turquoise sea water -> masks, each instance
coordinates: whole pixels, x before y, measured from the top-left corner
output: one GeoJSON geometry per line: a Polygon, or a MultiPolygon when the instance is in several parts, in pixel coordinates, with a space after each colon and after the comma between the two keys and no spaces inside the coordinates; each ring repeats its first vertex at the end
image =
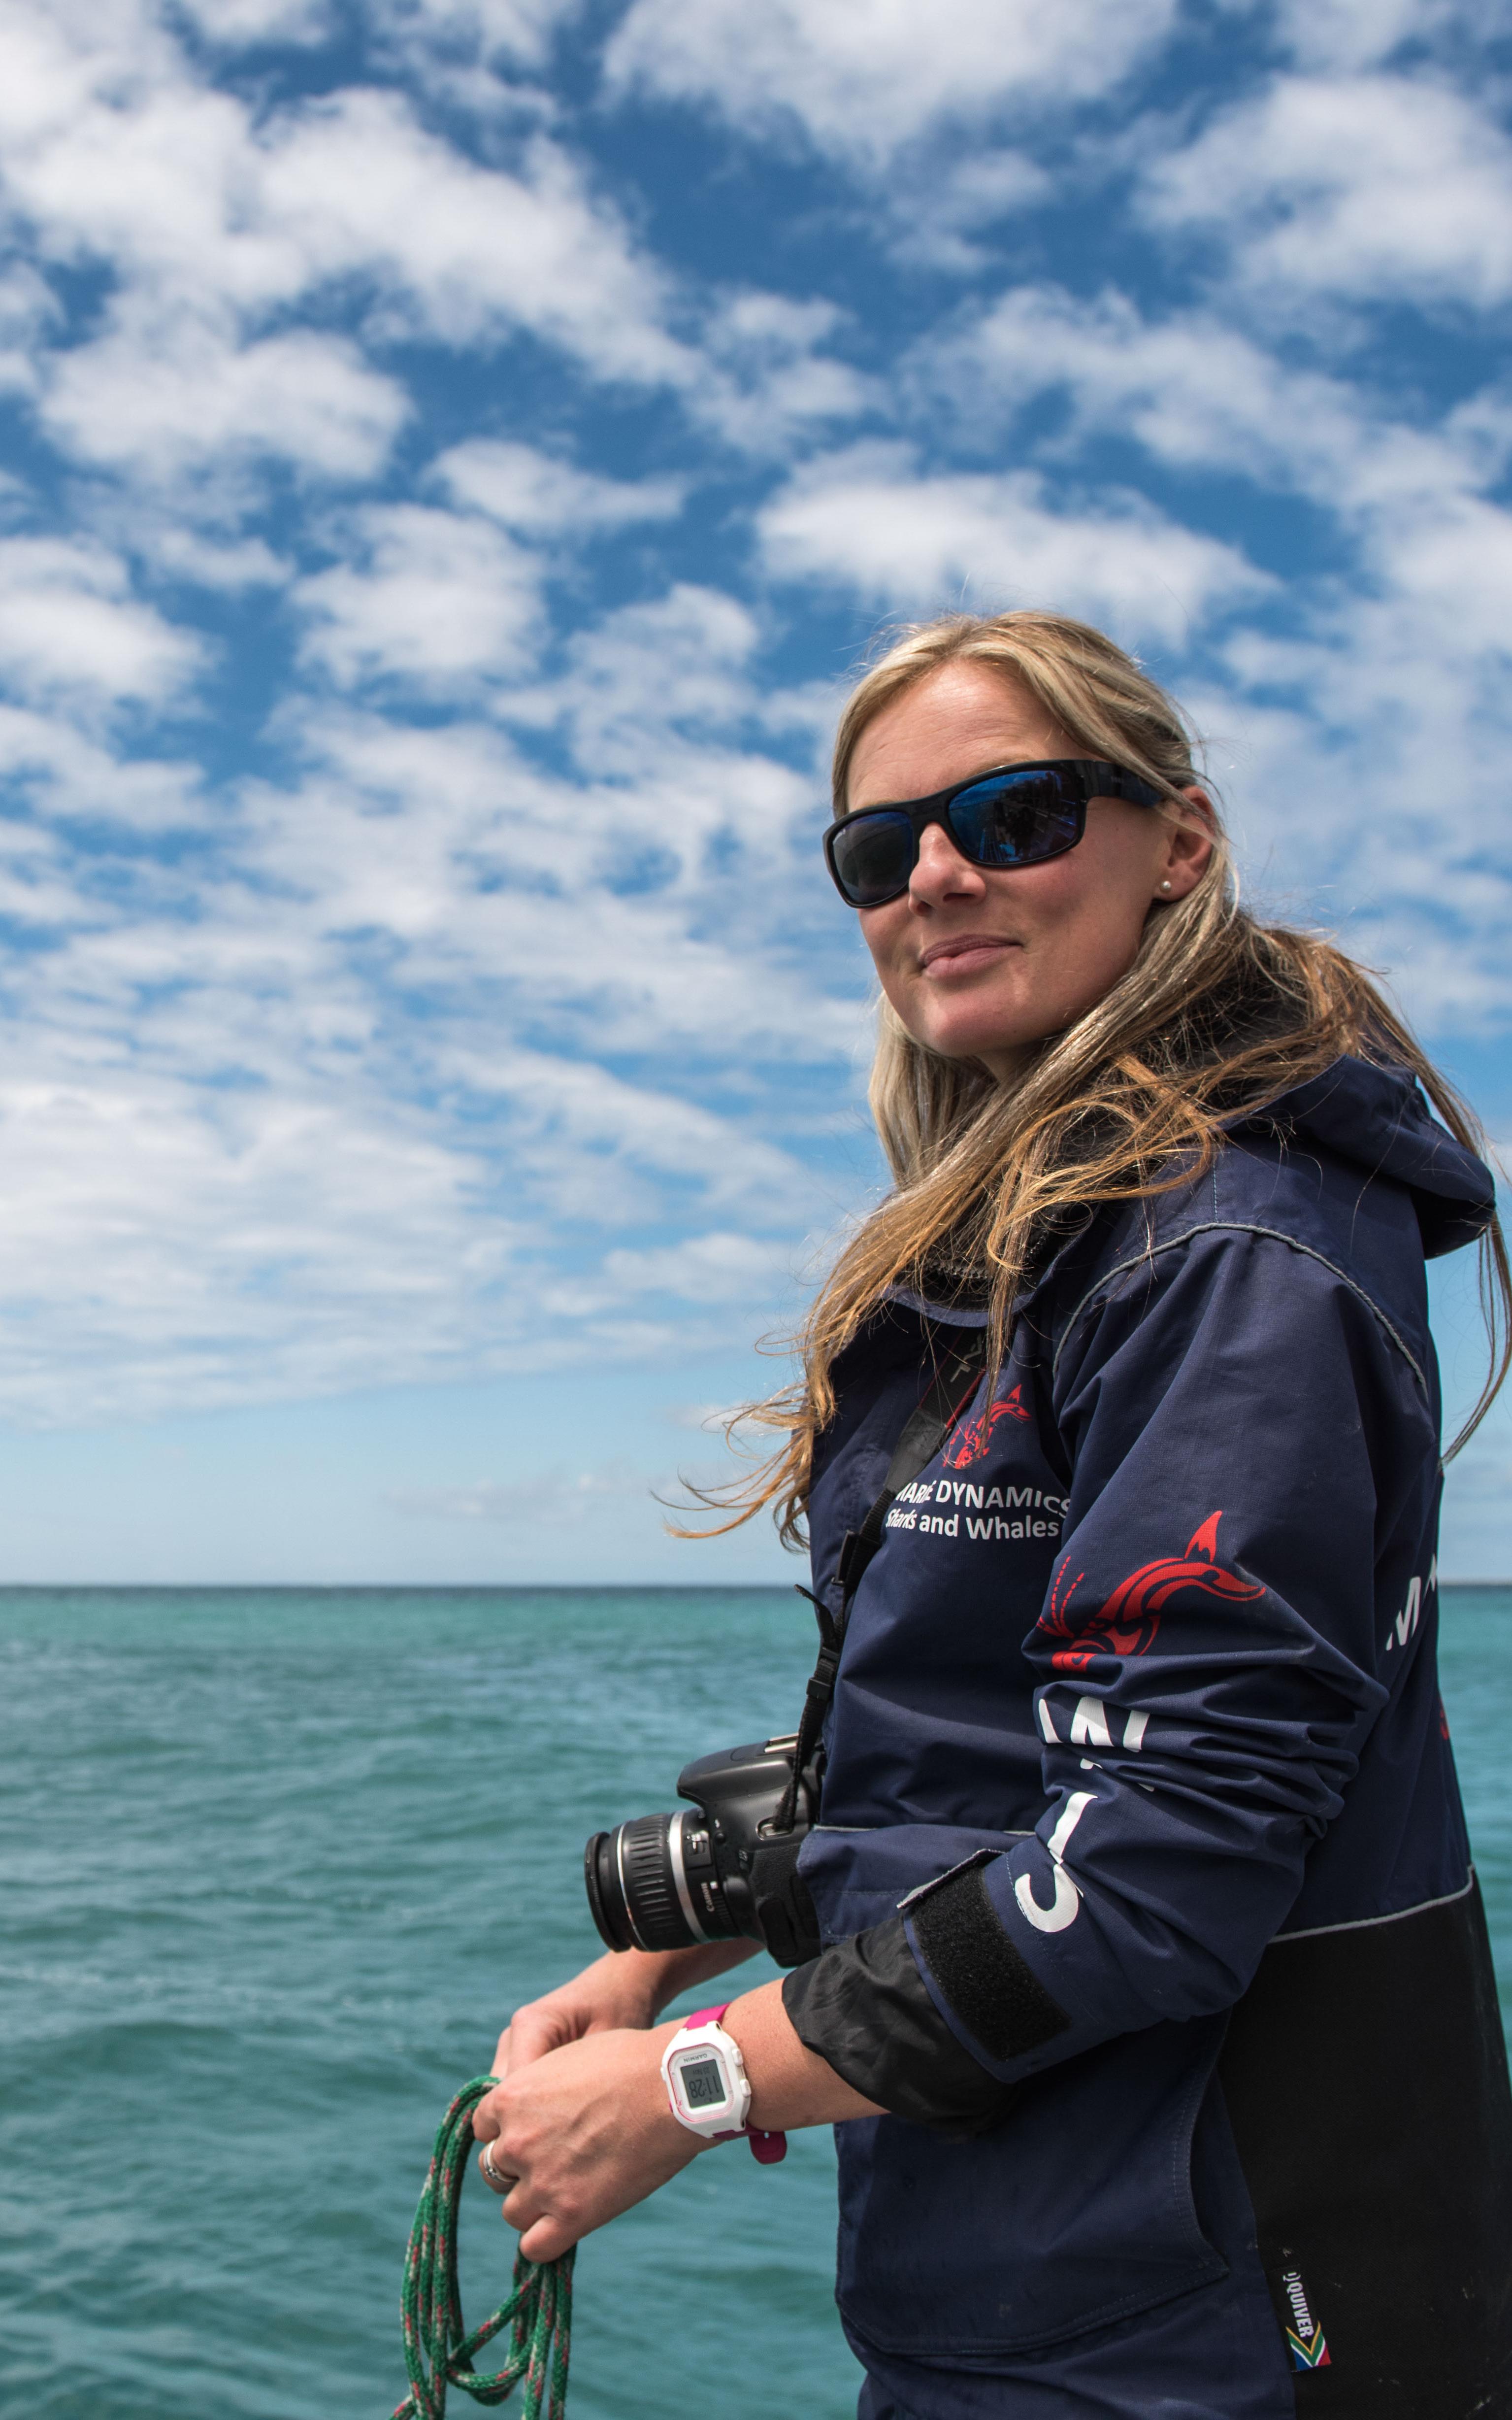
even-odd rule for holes
{"type": "MultiPolygon", "coordinates": [[[[35,2420],[384,2420],[403,2391],[396,2288],[435,2120],[457,2084],[485,2068],[507,2011],[596,1953],[579,1880],[580,1843],[591,1829],[671,1803],[672,1777],[687,1756],[795,1721],[810,1648],[807,1609],[783,1591],[0,1591],[0,2375],[5,2411],[35,2420]]],[[[832,2163],[827,2135],[797,2137],[782,2168],[760,2170],[738,2147],[704,2159],[579,2255],[572,2419],[847,2420],[858,2379],[830,2304],[832,2163]]],[[[1498,1759],[1512,1724],[1512,1590],[1445,1591],[1443,1675],[1508,2004],[1512,2006],[1512,1817],[1498,1759]]],[[[480,2317],[506,2283],[515,2242],[481,2186],[470,2185],[463,2239],[464,2307],[480,2317]]]]}

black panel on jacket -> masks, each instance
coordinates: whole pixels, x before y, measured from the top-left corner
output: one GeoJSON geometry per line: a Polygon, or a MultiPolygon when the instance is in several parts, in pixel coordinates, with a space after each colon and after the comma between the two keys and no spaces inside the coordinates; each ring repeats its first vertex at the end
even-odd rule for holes
{"type": "Polygon", "coordinates": [[[902,1917],[896,1917],[833,1947],[786,1976],[782,1987],[784,2006],[799,2038],[868,2099],[899,2117],[958,2137],[986,2133],[1006,2115],[1013,2091],[990,2075],[963,2046],[935,2009],[908,1944],[902,1917]]]}
{"type": "Polygon", "coordinates": [[[912,1899],[910,1905],[916,1939],[933,1978],[953,2012],[990,2056],[1006,2062],[1041,2046],[1067,2029],[1071,2020],[1032,1972],[1006,1932],[990,1900],[980,1866],[973,1865],[912,1899]]]}
{"type": "Polygon", "coordinates": [[[1512,2100],[1492,1963],[1479,1892],[1474,1883],[1460,1897],[1394,1918],[1273,1943],[1231,2021],[1219,2073],[1257,2217],[1259,2250],[1279,2318],[1319,2365],[1304,2377],[1295,2346],[1299,2412],[1340,2420],[1502,2420],[1512,2412],[1512,2100]]]}

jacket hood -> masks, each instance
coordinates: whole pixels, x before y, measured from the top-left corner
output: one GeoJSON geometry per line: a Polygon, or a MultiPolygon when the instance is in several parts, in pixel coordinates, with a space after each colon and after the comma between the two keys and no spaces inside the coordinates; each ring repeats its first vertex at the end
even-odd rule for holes
{"type": "Polygon", "coordinates": [[[1484,1161],[1456,1140],[1435,1117],[1416,1082],[1405,1073],[1348,1057],[1282,1097],[1253,1123],[1278,1132],[1288,1142],[1315,1144],[1358,1165],[1368,1177],[1385,1176],[1404,1186],[1412,1194],[1427,1257],[1438,1257],[1475,1241],[1488,1225],[1495,1206],[1494,1180],[1484,1161]]]}

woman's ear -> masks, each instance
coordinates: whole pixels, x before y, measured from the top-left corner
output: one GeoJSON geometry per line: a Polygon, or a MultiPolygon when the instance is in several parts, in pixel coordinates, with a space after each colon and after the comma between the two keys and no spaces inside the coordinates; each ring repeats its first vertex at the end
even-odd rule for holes
{"type": "Polygon", "coordinates": [[[1189,893],[1208,869],[1214,845],[1214,815],[1211,801],[1202,788],[1193,785],[1181,791],[1190,812],[1179,822],[1165,821],[1164,845],[1157,863],[1155,896],[1161,903],[1171,904],[1189,893]]]}

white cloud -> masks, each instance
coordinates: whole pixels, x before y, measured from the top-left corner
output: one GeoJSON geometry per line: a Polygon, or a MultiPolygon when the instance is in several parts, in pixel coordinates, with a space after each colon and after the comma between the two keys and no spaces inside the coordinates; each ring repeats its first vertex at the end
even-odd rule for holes
{"type": "Polygon", "coordinates": [[[1302,65],[1312,68],[1356,70],[1379,64],[1407,41],[1430,44],[1460,34],[1476,46],[1492,39],[1502,20],[1500,0],[1280,0],[1275,12],[1276,32],[1289,53],[1302,65]]]}
{"type": "MultiPolygon", "coordinates": [[[[0,705],[0,771],[14,799],[23,799],[38,814],[158,831],[204,824],[207,813],[199,768],[180,762],[121,758],[62,718],[0,705]]],[[[54,883],[32,898],[29,915],[11,881],[6,913],[69,925],[79,920],[82,903],[75,888],[54,883]]],[[[28,837],[25,825],[0,824],[10,846],[28,837]]]]}
{"type": "MultiPolygon", "coordinates": [[[[473,724],[424,731],[382,718],[313,709],[302,736],[312,761],[308,777],[288,791],[262,785],[247,793],[249,863],[281,894],[308,900],[328,932],[381,931],[404,939],[409,988],[486,990],[491,1032],[549,1020],[581,1050],[673,1051],[679,1064],[704,1063],[738,1032],[746,1054],[845,1055],[848,1041],[798,970],[779,976],[766,960],[772,939],[802,932],[802,897],[792,899],[788,838],[795,814],[808,807],[820,827],[814,793],[785,768],[755,756],[697,746],[656,725],[642,700],[635,770],[613,778],[590,752],[579,775],[549,776],[514,752],[499,732],[473,724]]],[[[505,1079],[483,1046],[451,1063],[451,1080],[497,1093],[505,1079]]]]}
{"type": "Polygon", "coordinates": [[[467,347],[528,330],[606,379],[691,388],[702,376],[698,355],[668,333],[669,284],[565,151],[544,134],[527,138],[515,169],[481,165],[424,129],[401,93],[361,88],[256,117],[239,98],[202,84],[145,8],[76,14],[21,5],[14,13],[0,122],[10,210],[35,228],[44,259],[108,265],[119,281],[98,336],[62,364],[53,411],[58,438],[114,460],[263,445],[342,476],[375,466],[404,409],[394,388],[360,360],[348,339],[267,328],[267,318],[346,281],[363,287],[390,330],[467,347]],[[111,428],[110,396],[120,397],[119,429],[111,428]]]}
{"type": "MultiPolygon", "coordinates": [[[[486,164],[424,126],[411,98],[394,88],[357,87],[260,110],[203,80],[143,0],[95,14],[19,3],[0,120],[7,203],[45,262],[104,269],[114,282],[85,336],[49,351],[50,296],[32,271],[9,291],[13,344],[6,351],[0,294],[0,382],[36,389],[53,442],[85,462],[177,484],[248,476],[261,462],[290,460],[308,477],[360,480],[381,467],[412,405],[401,387],[369,357],[376,347],[422,339],[467,351],[529,334],[601,382],[669,390],[726,441],[762,454],[860,411],[875,396],[867,380],[825,348],[841,318],[832,303],[743,289],[703,302],[658,265],[559,137],[527,122],[492,146],[501,155],[486,164]],[[290,312],[353,312],[362,336],[286,324],[290,312]]],[[[419,39],[478,40],[544,35],[552,10],[391,10],[419,39]]],[[[224,21],[225,39],[255,39],[263,18],[254,7],[224,21]]]]}
{"type": "Polygon", "coordinates": [[[1169,31],[1176,15],[1174,0],[1065,0],[1051,9],[1033,0],[960,0],[923,22],[905,0],[773,0],[755,11],[735,0],[635,0],[605,53],[610,85],[717,106],[744,133],[797,126],[820,148],[873,170],[898,149],[950,120],[976,121],[1020,104],[1061,108],[1110,90],[1169,31]]]}
{"type": "Polygon", "coordinates": [[[1506,961],[1512,932],[1512,830],[1503,770],[1512,740],[1506,609],[1512,531],[1505,516],[1452,505],[1438,515],[1384,515],[1370,546],[1373,596],[1330,583],[1307,595],[1289,636],[1237,629],[1223,648],[1230,683],[1188,696],[1200,725],[1215,737],[1215,770],[1235,807],[1252,872],[1252,895],[1290,916],[1339,924],[1367,963],[1389,970],[1412,1016],[1433,1033],[1492,1032],[1507,1014],[1506,961]]]}
{"type": "Polygon", "coordinates": [[[239,345],[227,326],[190,313],[143,312],[125,306],[105,336],[55,355],[46,385],[41,416],[60,446],[88,462],[145,473],[169,485],[241,458],[287,459],[311,473],[345,481],[368,477],[380,467],[410,406],[401,387],[368,365],[351,341],[301,329],[239,345]]]}
{"type": "Polygon", "coordinates": [[[1391,399],[1361,384],[1288,363],[1212,308],[1147,318],[1129,296],[1111,290],[1086,301],[1053,286],[1011,287],[950,338],[934,337],[916,349],[912,372],[930,414],[949,411],[972,439],[994,438],[1027,406],[1058,393],[1070,407],[1068,430],[1040,440],[1042,456],[1064,458],[1075,443],[1111,434],[1134,439],[1165,465],[1235,473],[1270,490],[1301,492],[1337,514],[1393,510],[1499,477],[1512,436],[1506,399],[1492,392],[1466,402],[1438,429],[1417,427],[1391,414],[1391,399]]]}
{"type": "Polygon", "coordinates": [[[671,731],[715,735],[744,719],[755,704],[748,666],[760,635],[753,613],[729,593],[680,582],[662,598],[620,609],[570,643],[568,673],[545,693],[517,699],[511,710],[523,720],[534,713],[572,721],[578,756],[612,775],[642,772],[653,733],[664,748],[671,731]]]}
{"type": "Polygon", "coordinates": [[[479,1244],[496,1269],[504,1247],[501,1226],[489,1246],[471,1232],[468,1197],[477,1168],[392,1112],[297,1094],[194,1095],[147,1068],[90,1066],[85,1049],[67,1067],[33,1036],[26,1076],[0,1082],[0,1140],[11,1178],[0,1206],[1,1413],[21,1420],[88,1419],[362,1385],[383,1377],[441,1375],[468,1359],[468,1296],[477,1291],[479,1244]]]}
{"type": "Polygon", "coordinates": [[[732,934],[699,935],[700,891],[621,896],[597,885],[576,843],[558,894],[531,878],[581,790],[521,768],[498,732],[464,725],[430,730],[333,711],[318,718],[331,759],[287,795],[250,788],[239,815],[218,804],[220,871],[111,851],[98,832],[102,812],[159,824],[204,814],[185,768],[124,764],[37,713],[0,711],[0,757],[52,824],[0,824],[0,914],[32,923],[45,940],[8,993],[9,1084],[0,1084],[0,1135],[13,1188],[0,1220],[0,1414],[25,1420],[113,1419],[216,1404],[721,1346],[736,1298],[765,1316],[761,1279],[786,1258],[777,1239],[808,1223],[813,1186],[792,1152],[764,1135],[765,1094],[751,1080],[762,1047],[822,1055],[825,1003],[805,975],[768,968],[732,934]],[[737,1035],[746,1088],[717,1106],[698,1095],[737,1035]],[[584,1052],[625,1051],[645,1073],[617,1075],[584,1052]],[[522,1039],[556,1028],[560,1048],[522,1039]],[[691,1227],[686,1259],[671,1238],[691,1227]]]}
{"type": "MultiPolygon", "coordinates": [[[[783,1224],[801,1214],[809,1185],[793,1156],[671,1089],[631,1083],[588,1060],[551,1058],[516,1046],[490,1060],[476,1051],[448,1060],[449,1073],[468,1075],[473,1090],[510,1102],[515,1151],[532,1159],[543,1196],[552,1212],[601,1227],[622,1226],[654,1207],[650,1175],[690,1186],[703,1207],[740,1204],[763,1225],[783,1224]]],[[[684,1247],[651,1261],[644,1282],[636,1280],[637,1258],[610,1255],[610,1294],[672,1290],[668,1274],[684,1247]]],[[[692,1245],[707,1276],[717,1267],[729,1279],[729,1241],[721,1238],[692,1245]]],[[[555,1297],[567,1310],[579,1294],[575,1283],[555,1297]]],[[[744,1266],[748,1274],[760,1249],[751,1245],[744,1266]]]]}
{"type": "Polygon", "coordinates": [[[379,679],[428,695],[455,695],[531,668],[542,638],[540,560],[482,520],[414,504],[363,506],[351,517],[349,558],[297,583],[291,597],[306,621],[301,655],[344,688],[379,679]]]}
{"type": "Polygon", "coordinates": [[[500,324],[575,331],[596,350],[588,323],[600,314],[602,343],[612,349],[637,305],[656,293],[656,272],[632,261],[613,213],[593,203],[567,156],[542,141],[528,147],[520,176],[480,166],[423,128],[401,92],[354,88],[255,118],[239,99],[201,83],[144,8],[81,23],[23,6],[17,9],[18,52],[0,121],[8,137],[6,177],[12,206],[35,221],[47,256],[111,261],[141,299],[160,308],[262,311],[293,302],[328,278],[366,274],[433,333],[465,341],[500,324]]]}
{"type": "Polygon", "coordinates": [[[32,265],[20,260],[10,263],[0,274],[0,391],[29,395],[35,392],[37,381],[36,358],[40,346],[62,314],[51,290],[32,265]]]}
{"type": "Polygon", "coordinates": [[[581,0],[370,0],[371,23],[379,38],[410,51],[423,46],[463,56],[503,57],[536,67],[545,61],[556,27],[581,14],[581,0]]]}
{"type": "Polygon", "coordinates": [[[227,537],[144,505],[139,497],[132,507],[114,511],[103,505],[98,517],[101,523],[119,533],[124,542],[165,578],[232,596],[246,590],[283,586],[290,577],[290,566],[260,537],[227,537]]]}
{"type": "Polygon", "coordinates": [[[1282,76],[1259,96],[1220,113],[1186,148],[1153,159],[1145,173],[1143,209],[1158,229],[1210,228],[1231,251],[1243,280],[1290,308],[1299,294],[1489,306],[1512,293],[1512,142],[1489,114],[1458,91],[1428,77],[1379,73],[1347,77],[1282,76]]]}
{"type": "Polygon", "coordinates": [[[852,419],[884,396],[876,382],[820,349],[843,323],[842,312],[827,301],[800,301],[759,289],[725,295],[705,317],[702,330],[705,365],[688,400],[694,410],[730,442],[757,455],[790,452],[795,439],[830,423],[852,419]]]}
{"type": "Polygon", "coordinates": [[[88,704],[131,701],[162,705],[180,690],[207,659],[206,644],[196,634],[172,625],[131,593],[129,570],[117,555],[85,538],[14,536],[0,540],[0,678],[26,699],[69,695],[88,704]]]}
{"type": "Polygon", "coordinates": [[[447,449],[432,466],[432,473],[457,504],[478,509],[517,535],[533,537],[570,536],[675,517],[682,509],[687,483],[667,476],[628,482],[586,473],[564,460],[517,442],[475,439],[447,449]]]}
{"type": "Polygon", "coordinates": [[[332,0],[180,0],[187,16],[205,39],[231,49],[265,43],[315,42],[328,39],[336,29],[337,20],[332,0]]]}
{"type": "Polygon", "coordinates": [[[764,560],[779,578],[840,585],[876,604],[933,612],[965,600],[975,611],[1031,602],[1103,619],[1135,642],[1151,636],[1180,643],[1204,613],[1260,596],[1273,584],[1232,548],[1173,521],[1137,495],[1106,489],[1081,508],[1058,508],[1036,473],[921,474],[903,447],[866,446],[815,460],[762,507],[757,522],[764,560]]]}
{"type": "Polygon", "coordinates": [[[665,329],[666,280],[636,249],[614,209],[590,194],[579,166],[545,135],[528,141],[517,174],[480,166],[422,128],[398,95],[350,90],[281,122],[256,149],[262,224],[275,239],[300,291],[323,279],[363,274],[374,279],[399,324],[459,346],[487,341],[522,328],[563,347],[597,376],[640,383],[687,383],[697,362],[665,329]]]}
{"type": "Polygon", "coordinates": [[[618,1249],[606,1255],[602,1270],[604,1281],[615,1295],[667,1295],[697,1304],[769,1304],[792,1276],[792,1249],[743,1233],[728,1231],[691,1235],[671,1246],[639,1249],[618,1249]]]}
{"type": "Polygon", "coordinates": [[[1055,178],[1020,150],[1000,149],[951,159],[928,158],[916,176],[893,186],[886,197],[894,226],[891,249],[895,257],[911,264],[956,274],[973,274],[986,264],[989,249],[978,239],[980,232],[1009,214],[1022,214],[1055,193],[1055,178]]]}

